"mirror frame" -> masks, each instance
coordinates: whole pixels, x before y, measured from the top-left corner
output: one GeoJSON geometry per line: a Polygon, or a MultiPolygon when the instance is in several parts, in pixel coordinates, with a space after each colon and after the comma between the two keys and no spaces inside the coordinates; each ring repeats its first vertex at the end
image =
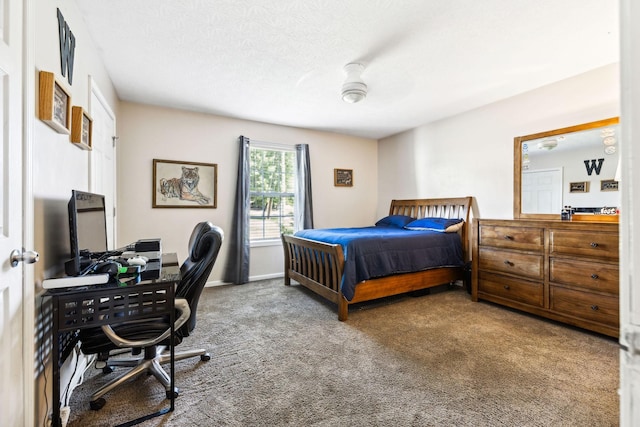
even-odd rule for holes
{"type": "Polygon", "coordinates": [[[556,214],[547,214],[521,213],[521,186],[522,172],[521,168],[522,162],[522,144],[527,141],[552,136],[603,127],[619,124],[619,116],[607,119],[591,122],[569,127],[542,132],[534,134],[516,137],[514,139],[514,193],[513,214],[515,219],[538,219],[542,220],[555,219],[560,219],[560,211],[556,214]]]}

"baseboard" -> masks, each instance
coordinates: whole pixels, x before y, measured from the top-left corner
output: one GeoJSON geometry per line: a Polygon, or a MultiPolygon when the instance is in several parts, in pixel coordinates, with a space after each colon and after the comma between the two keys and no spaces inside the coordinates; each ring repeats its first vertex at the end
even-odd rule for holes
{"type": "MultiPolygon", "coordinates": [[[[264,280],[280,278],[284,277],[283,273],[275,273],[271,274],[256,276],[249,276],[249,282],[264,280]]],[[[228,285],[228,282],[224,282],[220,280],[215,281],[208,281],[204,287],[211,287],[228,285]]]]}

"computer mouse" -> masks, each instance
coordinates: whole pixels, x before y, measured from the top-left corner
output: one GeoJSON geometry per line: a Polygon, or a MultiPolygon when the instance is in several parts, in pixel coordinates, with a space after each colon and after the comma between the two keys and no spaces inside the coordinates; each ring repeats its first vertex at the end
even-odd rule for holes
{"type": "Polygon", "coordinates": [[[145,266],[147,261],[148,260],[144,257],[140,256],[134,256],[136,257],[129,258],[127,261],[129,265],[136,266],[145,266]]]}

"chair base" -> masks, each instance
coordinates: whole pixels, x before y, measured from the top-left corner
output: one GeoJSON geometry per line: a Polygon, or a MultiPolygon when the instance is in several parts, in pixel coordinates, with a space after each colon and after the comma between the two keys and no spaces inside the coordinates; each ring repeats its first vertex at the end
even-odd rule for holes
{"type": "MultiPolygon", "coordinates": [[[[171,398],[172,393],[174,397],[178,396],[179,391],[176,386],[171,391],[171,382],[169,374],[163,369],[161,365],[170,362],[171,358],[170,352],[166,352],[164,347],[159,346],[145,349],[144,356],[132,358],[115,359],[111,359],[106,362],[107,366],[102,370],[108,372],[108,368],[117,367],[132,367],[132,369],[102,386],[91,395],[90,408],[96,410],[101,409],[104,404],[104,400],[102,396],[128,381],[133,379],[144,373],[154,376],[164,387],[166,392],[167,398],[171,398]]],[[[210,355],[203,349],[196,349],[174,353],[174,361],[178,361],[199,356],[202,361],[206,361],[210,360],[210,355]]]]}

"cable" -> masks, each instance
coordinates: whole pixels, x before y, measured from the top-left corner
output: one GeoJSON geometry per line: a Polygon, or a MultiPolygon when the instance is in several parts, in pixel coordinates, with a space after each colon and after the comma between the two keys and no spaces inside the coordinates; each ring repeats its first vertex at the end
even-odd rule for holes
{"type": "Polygon", "coordinates": [[[69,395],[71,384],[79,366],[80,357],[76,352],[76,361],[73,372],[72,373],[68,383],[63,394],[64,398],[62,399],[64,403],[64,407],[69,405],[68,399],[69,401],[69,395]]]}
{"type": "MultiPolygon", "coordinates": [[[[44,387],[44,393],[45,407],[46,409],[44,417],[43,424],[41,425],[47,425],[47,421],[49,412],[49,405],[47,395],[47,385],[46,366],[44,362],[43,355],[44,352],[42,347],[44,346],[44,338],[42,338],[40,343],[41,349],[39,352],[39,357],[42,368],[44,387]]],[[[44,317],[43,306],[45,298],[41,296],[40,305],[40,321],[43,322],[44,317]]]]}
{"type": "Polygon", "coordinates": [[[88,252],[86,254],[91,260],[90,264],[78,273],[78,276],[84,276],[92,272],[92,271],[97,265],[99,263],[113,256],[120,256],[123,252],[133,250],[135,249],[135,242],[111,251],[99,252],[94,253],[88,252]],[[94,259],[93,257],[97,255],[94,259]]]}
{"type": "Polygon", "coordinates": [[[80,272],[78,275],[79,276],[84,276],[91,272],[99,262],[100,261],[95,260],[91,260],[91,263],[81,271],[80,272]]]}

